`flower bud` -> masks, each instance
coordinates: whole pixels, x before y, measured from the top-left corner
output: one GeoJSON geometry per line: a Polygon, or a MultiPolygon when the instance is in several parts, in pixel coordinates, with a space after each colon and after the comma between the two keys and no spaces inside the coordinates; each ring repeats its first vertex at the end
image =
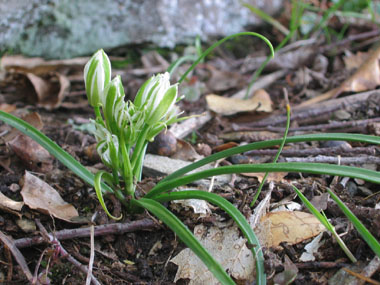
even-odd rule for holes
{"type": "Polygon", "coordinates": [[[117,119],[119,114],[124,108],[125,104],[124,99],[125,95],[123,86],[121,81],[120,76],[116,76],[106,87],[104,93],[105,102],[103,102],[103,110],[106,123],[114,133],[117,133],[117,119]]]}
{"type": "Polygon", "coordinates": [[[138,92],[134,101],[134,103],[137,108],[144,109],[146,114],[146,124],[153,125],[157,123],[170,111],[172,107],[175,103],[177,98],[178,88],[177,84],[171,86],[169,79],[170,75],[166,72],[165,74],[159,74],[154,76],[144,83],[138,92]]]}
{"type": "Polygon", "coordinates": [[[87,63],[84,70],[84,78],[86,91],[89,102],[91,106],[96,107],[100,103],[104,104],[103,91],[111,79],[111,65],[108,57],[102,49],[97,51],[87,63]]]}

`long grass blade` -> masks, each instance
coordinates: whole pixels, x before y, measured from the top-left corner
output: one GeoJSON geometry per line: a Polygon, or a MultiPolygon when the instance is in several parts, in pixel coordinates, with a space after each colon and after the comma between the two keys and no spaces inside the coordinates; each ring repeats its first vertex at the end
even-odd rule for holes
{"type": "MultiPolygon", "coordinates": [[[[7,113],[0,110],[0,120],[1,120],[20,131],[34,140],[47,150],[50,154],[57,158],[58,160],[86,182],[94,187],[94,175],[76,160],[68,153],[62,149],[62,148],[49,138],[38,130],[26,122],[12,115],[7,113]]],[[[102,182],[102,190],[115,194],[119,199],[123,199],[123,195],[118,191],[114,192],[109,186],[102,182]]]]}
{"type": "Polygon", "coordinates": [[[150,198],[179,186],[188,184],[197,180],[217,175],[237,173],[246,173],[250,172],[254,173],[261,172],[299,172],[315,174],[320,174],[356,178],[362,179],[369,182],[380,184],[380,176],[379,172],[362,168],[348,166],[336,165],[321,163],[302,163],[293,162],[289,163],[277,163],[255,164],[247,164],[224,166],[198,172],[181,177],[175,178],[156,185],[145,197],[150,198]]]}
{"type": "Polygon", "coordinates": [[[266,278],[264,268],[264,259],[263,254],[261,250],[259,241],[256,236],[251,227],[242,214],[238,209],[225,199],[216,194],[202,191],[192,190],[188,190],[186,191],[172,192],[159,195],[153,198],[159,202],[165,202],[174,200],[191,199],[195,199],[204,200],[209,202],[217,206],[225,211],[236,223],[241,230],[246,239],[247,239],[252,251],[255,258],[256,266],[256,284],[266,284],[266,278]]]}
{"type": "Polygon", "coordinates": [[[339,245],[346,254],[350,261],[354,263],[358,261],[356,259],[347,247],[346,245],[337,233],[333,225],[330,223],[325,215],[320,213],[314,206],[302,193],[298,188],[293,185],[292,184],[293,189],[304,204],[308,209],[325,227],[334,237],[338,243],[339,245]]]}
{"type": "Polygon", "coordinates": [[[247,8],[253,13],[258,16],[265,21],[273,26],[286,36],[289,34],[289,30],[283,25],[278,21],[268,14],[258,8],[257,8],[253,6],[248,3],[243,2],[242,5],[242,6],[247,8]]]}
{"type": "Polygon", "coordinates": [[[368,245],[374,252],[379,258],[380,256],[380,244],[376,239],[367,229],[360,221],[351,211],[339,198],[336,194],[329,189],[327,188],[328,193],[329,193],[332,198],[347,217],[352,223],[359,233],[361,235],[368,245]]]}
{"type": "Polygon", "coordinates": [[[198,58],[187,70],[181,77],[178,82],[181,84],[186,77],[197,65],[199,63],[209,54],[218,46],[225,42],[226,41],[232,38],[242,36],[254,36],[260,38],[269,46],[271,53],[272,58],[274,56],[274,52],[273,47],[269,40],[265,37],[260,34],[253,32],[241,32],[225,37],[217,42],[215,43],[203,52],[198,58]]]}
{"type": "MultiPolygon", "coordinates": [[[[285,144],[289,129],[290,125],[290,123],[291,109],[289,104],[287,104],[286,107],[287,117],[286,126],[282,141],[279,148],[273,161],[273,163],[276,163],[280,155],[285,144]]],[[[250,204],[250,207],[253,207],[260,194],[263,187],[269,174],[269,172],[266,172],[250,204]]],[[[288,97],[286,92],[286,100],[288,100],[288,97]]]]}
{"type": "Polygon", "coordinates": [[[231,278],[225,271],[222,267],[210,254],[200,243],[189,229],[172,213],[158,202],[150,199],[143,198],[138,200],[132,200],[132,202],[139,206],[144,208],[150,212],[166,224],[172,231],[176,233],[181,240],[198,256],[207,267],[222,284],[235,284],[231,278]]]}
{"type": "MultiPolygon", "coordinates": [[[[207,164],[218,160],[224,158],[237,154],[246,152],[252,150],[260,149],[274,146],[278,145],[282,143],[282,139],[278,139],[274,140],[271,140],[260,142],[251,143],[246,145],[236,147],[229,149],[216,153],[198,161],[180,169],[174,172],[159,182],[160,184],[173,179],[181,176],[191,171],[203,166],[207,164]]],[[[380,137],[367,135],[357,134],[331,133],[326,134],[313,134],[289,137],[286,139],[285,143],[309,142],[312,141],[330,141],[334,140],[345,141],[360,142],[372,144],[376,144],[380,145],[380,137]]]]}

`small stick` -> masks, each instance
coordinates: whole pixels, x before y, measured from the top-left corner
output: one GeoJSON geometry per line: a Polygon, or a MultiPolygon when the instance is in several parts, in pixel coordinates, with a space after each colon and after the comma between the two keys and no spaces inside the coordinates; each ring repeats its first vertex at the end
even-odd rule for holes
{"type": "Polygon", "coordinates": [[[29,282],[32,283],[33,281],[33,276],[30,270],[29,269],[24,257],[23,256],[17,247],[16,248],[15,241],[10,237],[9,237],[2,232],[0,230],[0,239],[10,251],[11,251],[17,262],[26,276],[29,282]]]}
{"type": "MultiPolygon", "coordinates": [[[[349,157],[356,156],[360,154],[373,155],[380,153],[380,149],[371,145],[370,147],[366,147],[346,148],[342,147],[324,148],[299,149],[284,149],[281,153],[280,157],[300,157],[321,155],[332,156],[340,155],[344,157],[346,156],[349,157]]],[[[246,152],[245,155],[258,156],[262,156],[266,155],[271,156],[277,153],[277,149],[264,149],[260,150],[254,150],[246,152]]]]}
{"type": "Polygon", "coordinates": [[[301,263],[295,263],[298,269],[327,269],[340,268],[348,266],[348,264],[347,263],[329,262],[303,262],[301,263]]]}
{"type": "Polygon", "coordinates": [[[87,275],[86,280],[86,285],[90,285],[91,281],[93,265],[94,261],[95,254],[94,235],[94,221],[97,215],[97,212],[95,212],[91,219],[90,234],[90,258],[89,262],[87,275]]]}
{"type": "MultiPolygon", "coordinates": [[[[135,221],[128,223],[118,223],[95,226],[94,230],[94,236],[100,236],[110,234],[121,234],[127,232],[131,232],[141,230],[151,230],[158,229],[160,226],[150,219],[140,219],[142,220],[135,221]]],[[[67,229],[59,231],[55,233],[56,239],[61,240],[74,239],[72,238],[90,237],[90,228],[80,228],[78,229],[67,229]]],[[[22,248],[29,247],[41,244],[46,243],[43,237],[35,237],[31,238],[22,238],[14,241],[15,246],[18,248],[22,248]]]]}
{"type": "Polygon", "coordinates": [[[342,164],[363,164],[367,163],[380,164],[380,157],[374,156],[370,156],[346,157],[336,157],[320,155],[316,157],[302,157],[304,158],[295,157],[283,158],[282,161],[289,162],[302,162],[323,163],[329,163],[338,164],[339,162],[342,164]]]}
{"type": "MultiPolygon", "coordinates": [[[[60,256],[61,256],[65,258],[71,263],[75,266],[79,268],[83,273],[87,274],[88,270],[87,266],[85,266],[78,261],[69,254],[63,247],[57,238],[47,232],[47,231],[39,220],[40,219],[36,219],[35,222],[38,227],[43,235],[51,244],[56,246],[59,251],[60,256]]],[[[97,285],[101,285],[101,284],[92,274],[91,276],[91,280],[93,284],[97,285]]]]}
{"type": "MultiPolygon", "coordinates": [[[[292,120],[296,121],[299,123],[305,120],[309,120],[312,118],[321,117],[322,115],[331,113],[337,110],[353,108],[357,108],[366,104],[367,104],[369,97],[373,97],[374,100],[376,100],[380,97],[380,93],[377,89],[365,92],[359,93],[346,97],[333,99],[310,106],[304,107],[303,108],[297,107],[292,108],[292,120]]],[[[286,115],[280,115],[284,112],[275,112],[269,117],[259,121],[258,121],[248,125],[254,127],[265,127],[269,125],[273,126],[285,123],[286,121],[286,115]]]]}
{"type": "MultiPolygon", "coordinates": [[[[334,121],[328,124],[322,124],[305,126],[297,127],[291,127],[288,132],[303,131],[314,131],[318,130],[319,131],[335,129],[340,129],[350,127],[359,127],[365,131],[365,128],[371,123],[380,122],[380,117],[375,118],[361,120],[351,121],[334,121]]],[[[279,127],[268,126],[263,128],[250,128],[244,127],[240,128],[236,128],[237,131],[261,131],[266,130],[276,132],[284,132],[285,128],[279,127]]]]}

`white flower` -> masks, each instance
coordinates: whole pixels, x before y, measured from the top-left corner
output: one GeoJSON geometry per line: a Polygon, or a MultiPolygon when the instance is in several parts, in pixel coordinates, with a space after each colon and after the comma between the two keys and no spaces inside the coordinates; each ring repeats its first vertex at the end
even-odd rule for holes
{"type": "Polygon", "coordinates": [[[98,143],[96,149],[104,164],[109,167],[116,169],[118,169],[119,146],[119,141],[116,135],[111,134],[107,129],[100,124],[92,120],[90,121],[95,125],[96,129],[94,134],[98,143]]]}
{"type": "Polygon", "coordinates": [[[177,98],[178,88],[178,84],[171,85],[169,80],[170,76],[166,71],[166,73],[157,75],[152,77],[147,81],[143,85],[138,92],[134,101],[135,106],[139,109],[143,110],[146,114],[146,123],[150,125],[154,125],[159,122],[163,118],[165,117],[175,103],[177,98]]]}
{"type": "Polygon", "coordinates": [[[108,57],[102,49],[95,53],[85,66],[84,73],[84,78],[87,96],[89,102],[91,106],[96,107],[100,103],[104,104],[104,99],[103,93],[104,89],[111,80],[111,65],[108,57]]]}

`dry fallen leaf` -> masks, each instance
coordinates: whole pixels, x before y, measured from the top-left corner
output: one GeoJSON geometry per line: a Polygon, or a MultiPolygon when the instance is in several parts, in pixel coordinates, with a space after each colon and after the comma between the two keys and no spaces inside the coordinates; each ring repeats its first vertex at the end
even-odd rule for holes
{"type": "Polygon", "coordinates": [[[1,192],[0,193],[0,209],[17,215],[21,218],[21,214],[19,213],[21,210],[24,204],[23,202],[18,202],[11,199],[6,196],[1,192]]]}
{"type": "Polygon", "coordinates": [[[208,89],[212,92],[219,92],[227,90],[233,88],[238,88],[244,84],[244,79],[241,75],[240,73],[239,73],[228,71],[219,70],[212,66],[208,65],[206,65],[207,68],[211,73],[210,79],[206,82],[208,89]]]}
{"type": "Polygon", "coordinates": [[[34,140],[27,136],[22,134],[16,136],[13,140],[9,141],[8,144],[15,154],[25,163],[26,167],[36,171],[39,171],[45,173],[50,172],[53,168],[53,158],[48,151],[39,144],[34,140]]]}
{"type": "Polygon", "coordinates": [[[16,108],[16,106],[15,105],[11,105],[6,103],[1,103],[0,106],[0,110],[5,112],[9,113],[15,110],[16,108]]]}
{"type": "MultiPolygon", "coordinates": [[[[201,243],[210,253],[229,273],[229,274],[239,282],[253,282],[255,275],[255,271],[254,259],[251,251],[245,246],[246,240],[240,236],[239,231],[237,227],[230,227],[221,229],[216,227],[212,227],[208,229],[203,225],[197,225],[194,229],[194,233],[201,243]]],[[[178,255],[171,259],[171,262],[175,263],[178,267],[174,282],[180,279],[190,279],[189,285],[200,284],[219,284],[218,280],[212,274],[203,263],[191,250],[187,248],[181,251],[178,255]]]]}
{"type": "Polygon", "coordinates": [[[337,97],[339,95],[344,92],[360,92],[369,90],[373,89],[380,84],[380,68],[379,64],[380,54],[380,47],[371,53],[371,55],[360,66],[355,73],[344,81],[340,86],[329,91],[321,95],[308,100],[300,104],[298,107],[302,107],[311,105],[328,99],[337,97]]]}
{"type": "MultiPolygon", "coordinates": [[[[267,179],[266,181],[268,182],[272,181],[279,182],[289,173],[286,172],[272,172],[268,174],[267,179]]],[[[265,173],[242,173],[242,175],[249,177],[256,177],[260,183],[261,183],[265,175],[265,173]]]]}
{"type": "Polygon", "coordinates": [[[60,219],[70,222],[72,218],[78,217],[78,213],[76,209],[70,204],[66,203],[61,197],[57,191],[45,182],[30,173],[26,171],[24,176],[23,187],[21,191],[22,196],[25,204],[31,208],[41,212],[45,214],[48,214],[60,219]]]}
{"type": "Polygon", "coordinates": [[[370,53],[368,52],[361,52],[359,51],[358,53],[349,55],[343,57],[344,63],[347,70],[351,70],[359,68],[368,58],[370,55],[370,53]]]}
{"type": "Polygon", "coordinates": [[[53,72],[43,76],[38,76],[32,73],[27,73],[26,75],[33,87],[37,100],[37,105],[45,108],[51,110],[59,107],[70,86],[70,82],[65,75],[53,72]]]}
{"type": "Polygon", "coordinates": [[[53,71],[64,71],[68,69],[77,69],[82,71],[84,66],[90,58],[86,57],[76,58],[71,59],[59,60],[52,60],[48,61],[38,57],[30,58],[25,57],[17,55],[16,56],[4,55],[1,60],[1,69],[8,71],[13,71],[25,73],[33,73],[38,75],[47,73],[53,71]]]}
{"type": "Polygon", "coordinates": [[[268,93],[262,89],[258,89],[254,94],[252,98],[245,100],[234,98],[228,98],[212,94],[206,96],[206,100],[209,108],[210,109],[215,112],[224,115],[231,115],[242,112],[250,112],[255,111],[268,112],[272,112],[272,102],[270,97],[268,93]]]}
{"type": "Polygon", "coordinates": [[[171,154],[171,158],[184,160],[187,161],[194,161],[203,158],[202,156],[198,154],[194,148],[189,142],[179,139],[177,139],[176,150],[172,156],[171,154]]]}
{"type": "Polygon", "coordinates": [[[259,238],[262,246],[277,247],[282,242],[286,242],[290,244],[295,244],[315,236],[324,231],[325,231],[325,227],[321,224],[317,218],[311,214],[305,212],[295,211],[280,211],[276,212],[271,212],[263,216],[255,231],[259,238]]]}
{"type": "MultiPolygon", "coordinates": [[[[21,119],[25,121],[36,128],[36,129],[41,130],[43,127],[43,123],[40,116],[37,112],[33,112],[21,117],[21,119]]],[[[8,142],[12,140],[17,136],[23,133],[14,128],[12,128],[11,131],[2,137],[3,141],[8,142]]]]}

